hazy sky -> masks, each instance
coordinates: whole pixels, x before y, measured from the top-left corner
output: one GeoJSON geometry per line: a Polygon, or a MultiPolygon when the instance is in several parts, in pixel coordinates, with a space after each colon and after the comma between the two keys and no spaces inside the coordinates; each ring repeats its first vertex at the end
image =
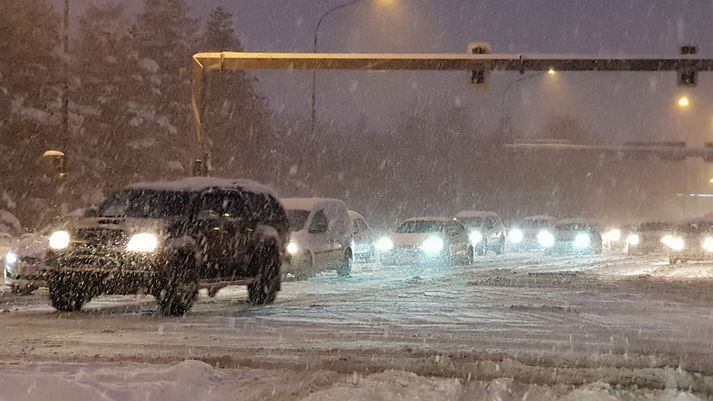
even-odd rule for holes
{"type": "MultiPolygon", "coordinates": [[[[697,44],[702,55],[713,55],[713,0],[388,0],[389,6],[380,5],[384,0],[364,0],[329,16],[320,30],[320,51],[332,52],[464,52],[468,41],[489,41],[496,52],[520,52],[675,55],[681,43],[697,44]]],[[[568,114],[580,118],[591,128],[601,132],[614,141],[660,138],[697,141],[713,140],[713,108],[711,75],[701,74],[698,88],[685,91],[694,102],[689,110],[682,112],[674,107],[677,96],[684,92],[676,87],[674,73],[560,73],[553,78],[542,76],[516,84],[508,94],[505,113],[511,115],[517,130],[534,133],[541,130],[545,120],[552,114],[568,114]]],[[[351,122],[363,115],[375,126],[385,128],[402,112],[418,102],[436,107],[462,106],[469,110],[475,125],[489,131],[499,123],[501,112],[501,102],[505,86],[520,75],[511,73],[494,73],[489,91],[474,91],[467,86],[465,73],[403,72],[319,72],[319,117],[325,121],[351,122]]],[[[206,15],[211,8],[220,4],[235,14],[236,29],[248,51],[311,51],[313,30],[320,15],[344,0],[189,0],[197,15],[206,15]]],[[[308,72],[260,72],[260,89],[267,95],[275,109],[309,117],[310,81],[308,72]]],[[[142,3],[137,0],[130,0],[134,9],[142,3]]]]}

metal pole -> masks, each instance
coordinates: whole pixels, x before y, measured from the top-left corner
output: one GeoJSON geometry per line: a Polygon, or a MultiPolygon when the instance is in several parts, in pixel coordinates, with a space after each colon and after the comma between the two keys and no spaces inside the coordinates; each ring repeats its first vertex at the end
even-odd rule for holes
{"type": "MultiPolygon", "coordinates": [[[[364,0],[353,0],[334,7],[329,10],[322,15],[315,26],[313,38],[313,53],[317,53],[318,47],[318,37],[319,29],[326,18],[337,10],[344,8],[362,1],[364,0]]],[[[316,70],[312,70],[312,83],[311,106],[311,133],[314,135],[316,128],[316,70]]]]}
{"type": "Polygon", "coordinates": [[[70,133],[69,132],[69,65],[68,67],[69,59],[69,0],[65,0],[64,3],[63,30],[63,73],[64,75],[62,109],[63,134],[60,140],[60,150],[66,151],[65,147],[69,140],[70,133]]]}

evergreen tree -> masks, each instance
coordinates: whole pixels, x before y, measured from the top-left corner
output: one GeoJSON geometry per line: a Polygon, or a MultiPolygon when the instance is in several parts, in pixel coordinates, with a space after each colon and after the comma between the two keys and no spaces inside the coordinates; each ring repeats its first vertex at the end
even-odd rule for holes
{"type": "MultiPolygon", "coordinates": [[[[255,80],[242,71],[226,73],[213,73],[208,76],[206,107],[206,131],[211,139],[213,152],[213,165],[218,174],[237,176],[249,176],[260,179],[268,175],[264,167],[271,163],[272,137],[267,120],[267,105],[263,98],[257,95],[254,88],[255,80]]],[[[211,11],[207,22],[203,40],[203,51],[243,51],[243,47],[235,32],[232,14],[220,6],[211,11]]]]}
{"type": "Polygon", "coordinates": [[[136,177],[160,178],[186,174],[191,159],[196,153],[190,104],[190,75],[191,57],[195,50],[195,34],[198,22],[190,16],[185,0],[146,0],[143,11],[138,17],[131,30],[133,43],[137,59],[135,72],[132,76],[134,93],[128,98],[126,110],[128,121],[125,134],[128,138],[136,138],[126,144],[133,149],[136,160],[141,162],[134,165],[136,177]]]}
{"type": "Polygon", "coordinates": [[[61,87],[60,82],[62,61],[58,53],[60,23],[58,17],[49,0],[37,0],[29,2],[20,0],[3,0],[0,15],[0,152],[3,156],[0,160],[0,208],[7,207],[17,214],[25,226],[31,226],[39,213],[48,207],[47,198],[52,195],[50,187],[43,179],[41,166],[37,161],[44,151],[62,144],[60,105],[61,87]]]}

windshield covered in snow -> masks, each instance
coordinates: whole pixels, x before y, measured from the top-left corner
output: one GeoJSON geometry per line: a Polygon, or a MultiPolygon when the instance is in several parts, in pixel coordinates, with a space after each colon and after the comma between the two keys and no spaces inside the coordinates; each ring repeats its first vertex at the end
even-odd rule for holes
{"type": "Polygon", "coordinates": [[[117,217],[140,218],[161,218],[182,215],[188,212],[190,206],[191,194],[187,192],[175,191],[141,190],[127,190],[113,193],[101,206],[99,210],[99,217],[117,217]]]}
{"type": "Polygon", "coordinates": [[[312,211],[306,210],[287,210],[287,216],[289,223],[290,230],[295,231],[299,231],[304,229],[306,223],[312,211]]]}
{"type": "Polygon", "coordinates": [[[397,233],[408,234],[426,233],[439,232],[444,231],[448,225],[446,222],[436,221],[422,221],[411,221],[405,222],[398,227],[396,231],[397,233]]]}

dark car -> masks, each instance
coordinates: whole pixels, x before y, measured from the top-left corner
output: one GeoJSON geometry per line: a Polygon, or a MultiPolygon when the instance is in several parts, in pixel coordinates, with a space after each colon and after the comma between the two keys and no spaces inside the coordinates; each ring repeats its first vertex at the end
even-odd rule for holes
{"type": "Polygon", "coordinates": [[[162,314],[181,315],[192,307],[200,288],[207,288],[213,295],[219,288],[229,285],[247,285],[249,299],[252,304],[271,304],[280,288],[280,270],[288,234],[287,216],[276,196],[267,188],[252,181],[209,178],[189,178],[178,181],[135,184],[112,194],[99,208],[95,217],[83,218],[50,235],[49,244],[47,280],[51,304],[60,311],[77,311],[95,295],[146,293],[156,296],[162,314]]]}
{"type": "Polygon", "coordinates": [[[602,253],[602,244],[601,229],[598,224],[585,220],[568,220],[562,221],[556,225],[554,229],[552,245],[548,248],[548,253],[569,253],[598,254],[602,253]]]}

